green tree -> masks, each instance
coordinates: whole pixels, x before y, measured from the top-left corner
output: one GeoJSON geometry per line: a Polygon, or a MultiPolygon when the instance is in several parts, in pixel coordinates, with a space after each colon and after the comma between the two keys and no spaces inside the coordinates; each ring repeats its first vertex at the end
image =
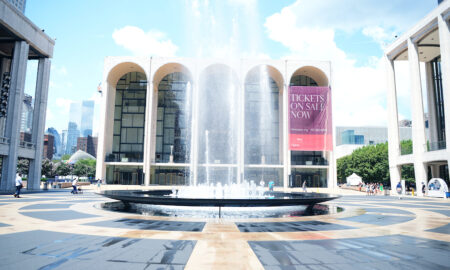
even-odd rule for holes
{"type": "Polygon", "coordinates": [[[29,170],[29,160],[27,159],[18,159],[17,166],[17,170],[16,168],[17,173],[21,173],[23,175],[27,175],[29,170]]]}
{"type": "Polygon", "coordinates": [[[74,168],[73,173],[78,176],[93,177],[95,177],[96,167],[96,160],[92,159],[85,159],[77,161],[74,165],[74,168]]]}
{"type": "Polygon", "coordinates": [[[71,155],[67,154],[64,154],[61,158],[61,160],[69,160],[69,159],[71,155]]]}
{"type": "Polygon", "coordinates": [[[45,159],[42,161],[41,174],[51,178],[55,176],[55,167],[52,161],[48,159],[45,159]]]}
{"type": "Polygon", "coordinates": [[[363,181],[368,182],[379,182],[384,184],[382,185],[390,185],[389,173],[388,152],[388,147],[387,142],[383,144],[365,146],[356,150],[350,155],[337,160],[337,167],[338,181],[341,183],[345,182],[346,177],[354,173],[362,177],[363,181]]]}
{"type": "Polygon", "coordinates": [[[56,166],[55,173],[56,175],[63,176],[71,175],[72,173],[72,166],[70,164],[63,162],[59,162],[56,166]]]}

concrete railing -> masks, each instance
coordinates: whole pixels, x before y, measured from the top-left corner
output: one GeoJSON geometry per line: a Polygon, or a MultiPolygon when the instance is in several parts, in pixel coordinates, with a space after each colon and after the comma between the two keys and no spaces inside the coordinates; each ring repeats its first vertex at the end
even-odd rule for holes
{"type": "Polygon", "coordinates": [[[10,139],[5,137],[0,137],[0,144],[5,144],[9,145],[10,141],[10,139]]]}
{"type": "Polygon", "coordinates": [[[35,148],[35,144],[28,142],[24,141],[20,141],[20,146],[24,148],[33,149],[35,148]]]}

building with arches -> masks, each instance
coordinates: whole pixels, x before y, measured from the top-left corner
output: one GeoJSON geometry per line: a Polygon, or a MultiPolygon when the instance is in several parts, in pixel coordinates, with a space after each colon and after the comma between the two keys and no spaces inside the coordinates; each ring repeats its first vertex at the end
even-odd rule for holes
{"type": "MultiPolygon", "coordinates": [[[[296,87],[331,89],[331,62],[282,60],[220,60],[183,58],[107,57],[105,61],[102,88],[101,126],[98,141],[97,164],[97,178],[106,179],[108,184],[148,185],[166,185],[209,184],[209,178],[223,184],[245,180],[273,182],[279,187],[300,187],[305,180],[308,187],[334,188],[337,184],[332,146],[310,150],[291,150],[290,145],[289,116],[289,88],[296,87]]],[[[331,126],[331,104],[327,121],[331,126]]]]}

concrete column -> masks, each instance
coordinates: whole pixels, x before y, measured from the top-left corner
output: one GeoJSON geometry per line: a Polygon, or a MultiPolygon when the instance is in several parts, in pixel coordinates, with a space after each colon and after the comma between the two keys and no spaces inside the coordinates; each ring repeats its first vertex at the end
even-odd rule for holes
{"type": "Polygon", "coordinates": [[[284,153],[283,163],[284,167],[283,172],[283,185],[284,189],[288,188],[289,184],[289,180],[291,173],[290,158],[289,141],[288,115],[288,88],[285,82],[282,87],[284,87],[282,101],[283,99],[283,118],[282,116],[283,122],[283,155],[284,153]]]}
{"type": "Polygon", "coordinates": [[[426,180],[426,171],[424,168],[422,158],[423,154],[427,151],[426,146],[425,128],[424,117],[423,102],[420,70],[418,52],[418,47],[409,37],[408,42],[408,55],[410,71],[411,87],[412,128],[413,147],[414,161],[414,169],[415,173],[416,187],[420,186],[422,182],[426,180]]]}
{"type": "Polygon", "coordinates": [[[105,150],[106,116],[106,112],[107,106],[106,106],[108,91],[109,90],[106,83],[102,83],[102,95],[100,109],[100,126],[99,131],[97,148],[96,175],[96,179],[105,179],[106,174],[105,173],[105,150]]]}
{"type": "Polygon", "coordinates": [[[438,14],[438,23],[440,44],[441,62],[442,81],[443,93],[444,104],[448,104],[445,108],[445,123],[446,145],[446,149],[450,154],[450,110],[448,110],[450,102],[450,76],[449,78],[450,70],[450,36],[449,23],[443,19],[442,14],[438,14]]]}
{"type": "Polygon", "coordinates": [[[396,184],[400,181],[400,173],[397,164],[397,160],[400,155],[400,144],[399,135],[398,120],[397,97],[396,90],[394,62],[390,60],[387,56],[384,56],[385,63],[387,75],[387,90],[388,88],[387,96],[388,118],[388,146],[389,162],[390,178],[391,188],[394,188],[396,184]]]}
{"type": "MultiPolygon", "coordinates": [[[[241,88],[237,95],[239,100],[238,101],[238,121],[237,126],[238,124],[238,130],[237,134],[238,138],[237,161],[237,182],[240,183],[245,179],[244,172],[245,174],[245,90],[246,92],[245,85],[245,79],[242,79],[241,88]]],[[[241,65],[242,68],[242,62],[241,65]]]]}
{"type": "MultiPolygon", "coordinates": [[[[153,83],[147,83],[146,96],[145,124],[144,129],[144,150],[143,171],[145,176],[144,181],[145,186],[150,186],[151,167],[151,163],[154,156],[152,153],[152,127],[157,125],[154,122],[153,113],[153,97],[154,99],[153,83]]],[[[146,76],[148,81],[152,81],[151,74],[151,61],[150,66],[149,72],[146,76]]]]}
{"type": "Polygon", "coordinates": [[[34,159],[30,161],[27,189],[30,190],[40,190],[40,183],[42,163],[43,145],[44,136],[48,94],[51,61],[47,58],[39,59],[36,84],[32,130],[32,142],[35,146],[35,152],[34,159]]]}
{"type": "Polygon", "coordinates": [[[0,190],[13,190],[15,186],[15,181],[20,135],[20,130],[22,107],[24,92],[24,87],[26,75],[27,64],[29,49],[29,45],[24,41],[17,41],[15,43],[13,56],[10,73],[11,77],[5,130],[5,137],[10,139],[10,143],[9,147],[8,156],[4,157],[2,169],[2,180],[0,184],[0,190]]]}
{"type": "Polygon", "coordinates": [[[430,164],[431,170],[432,179],[433,178],[441,178],[439,174],[439,165],[435,164],[431,165],[430,164]]]}
{"type": "Polygon", "coordinates": [[[390,176],[390,180],[391,190],[390,195],[397,195],[396,188],[397,184],[400,182],[401,178],[401,166],[393,165],[390,164],[389,168],[390,176]]]}
{"type": "Polygon", "coordinates": [[[199,131],[198,128],[199,110],[198,106],[199,100],[199,75],[196,74],[194,82],[192,86],[192,99],[193,97],[192,106],[192,115],[191,132],[192,136],[191,141],[191,151],[193,151],[191,163],[191,170],[190,181],[191,179],[190,185],[197,185],[198,171],[198,161],[199,157],[198,150],[199,131]]]}

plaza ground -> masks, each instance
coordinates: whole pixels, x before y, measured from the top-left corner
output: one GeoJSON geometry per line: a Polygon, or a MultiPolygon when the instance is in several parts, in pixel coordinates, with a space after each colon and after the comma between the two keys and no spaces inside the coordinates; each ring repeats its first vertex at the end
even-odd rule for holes
{"type": "Polygon", "coordinates": [[[110,200],[95,194],[97,186],[92,186],[82,194],[73,195],[66,189],[24,194],[19,200],[10,195],[0,195],[0,247],[2,251],[0,269],[246,269],[450,269],[450,199],[405,197],[401,200],[390,196],[362,196],[346,194],[339,199],[328,203],[345,208],[343,212],[322,216],[252,219],[206,219],[145,216],[127,213],[111,212],[98,209],[94,205],[110,200]]]}

